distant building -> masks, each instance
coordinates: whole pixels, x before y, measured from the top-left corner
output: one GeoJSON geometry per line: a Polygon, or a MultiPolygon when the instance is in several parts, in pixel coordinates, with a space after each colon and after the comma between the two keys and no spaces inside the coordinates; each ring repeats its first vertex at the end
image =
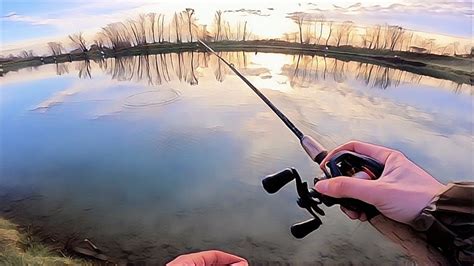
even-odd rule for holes
{"type": "Polygon", "coordinates": [[[89,49],[89,51],[94,52],[99,51],[102,49],[100,48],[99,47],[99,46],[95,44],[92,44],[89,49]]]}
{"type": "Polygon", "coordinates": [[[78,48],[76,49],[75,49],[71,51],[70,50],[70,54],[80,54],[84,52],[79,48],[78,48]]]}
{"type": "Polygon", "coordinates": [[[409,49],[410,52],[421,53],[428,53],[428,50],[424,48],[415,46],[410,46],[409,49]]]}

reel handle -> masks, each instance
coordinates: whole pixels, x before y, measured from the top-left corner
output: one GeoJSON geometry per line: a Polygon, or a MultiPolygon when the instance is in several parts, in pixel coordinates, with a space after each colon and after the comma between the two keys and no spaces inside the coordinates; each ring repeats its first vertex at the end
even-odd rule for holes
{"type": "Polygon", "coordinates": [[[271,194],[275,193],[281,189],[283,187],[290,182],[295,179],[295,174],[292,169],[288,168],[274,174],[266,176],[262,181],[263,188],[269,193],[271,194]]]}
{"type": "Polygon", "coordinates": [[[322,223],[320,219],[315,217],[310,219],[309,220],[294,224],[290,227],[290,230],[293,236],[298,239],[302,239],[310,233],[319,228],[319,227],[322,223]]]}

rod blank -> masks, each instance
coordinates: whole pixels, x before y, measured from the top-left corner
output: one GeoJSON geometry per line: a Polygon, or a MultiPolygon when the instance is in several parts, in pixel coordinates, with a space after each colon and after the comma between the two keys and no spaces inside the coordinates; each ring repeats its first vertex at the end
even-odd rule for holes
{"type": "Polygon", "coordinates": [[[223,62],[242,80],[258,95],[261,100],[265,102],[265,103],[283,122],[298,138],[301,141],[304,135],[277,107],[257,88],[246,78],[234,67],[234,65],[228,62],[214,51],[214,50],[201,40],[197,41],[206,48],[210,52],[219,58],[223,62]]]}

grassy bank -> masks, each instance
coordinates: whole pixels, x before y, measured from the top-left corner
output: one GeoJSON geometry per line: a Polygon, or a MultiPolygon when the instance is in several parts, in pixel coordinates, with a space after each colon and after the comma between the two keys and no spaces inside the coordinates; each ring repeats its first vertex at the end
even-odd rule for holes
{"type": "MultiPolygon", "coordinates": [[[[363,63],[368,63],[401,70],[421,75],[452,81],[459,84],[473,84],[472,63],[472,58],[466,58],[432,54],[385,50],[378,50],[348,46],[338,46],[340,47],[297,43],[274,40],[267,40],[263,41],[222,41],[209,43],[216,51],[241,51],[271,53],[313,55],[333,58],[344,61],[353,61],[363,63]]],[[[98,60],[105,58],[152,54],[184,52],[206,52],[197,42],[187,43],[168,43],[156,43],[114,50],[106,48],[102,50],[95,49],[85,53],[65,54],[57,56],[37,57],[0,62],[3,74],[26,67],[38,66],[44,64],[50,64],[84,60],[98,60]]]]}
{"type": "Polygon", "coordinates": [[[52,248],[43,244],[33,236],[20,231],[16,225],[0,217],[0,264],[3,265],[74,265],[83,264],[85,261],[78,260],[63,256],[59,252],[55,252],[52,248]]]}

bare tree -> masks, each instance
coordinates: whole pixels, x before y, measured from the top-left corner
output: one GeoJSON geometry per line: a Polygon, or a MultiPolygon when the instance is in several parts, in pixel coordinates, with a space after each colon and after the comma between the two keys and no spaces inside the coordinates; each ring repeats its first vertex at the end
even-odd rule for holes
{"type": "Polygon", "coordinates": [[[343,40],[343,38],[346,38],[346,45],[349,39],[349,36],[351,33],[353,29],[353,22],[351,21],[345,21],[337,27],[335,32],[336,46],[340,46],[340,45],[343,40]]]}
{"type": "Polygon", "coordinates": [[[401,37],[405,34],[405,30],[402,27],[398,26],[387,26],[387,28],[386,37],[389,49],[393,51],[400,40],[404,38],[401,37]]]}
{"type": "Polygon", "coordinates": [[[303,24],[304,32],[305,32],[304,37],[304,43],[309,44],[311,40],[312,36],[311,23],[311,21],[307,20],[305,24],[303,24]]]}
{"type": "MultiPolygon", "coordinates": [[[[374,30],[373,43],[373,49],[378,49],[379,47],[379,42],[381,38],[380,39],[381,31],[381,25],[376,25],[374,30]]],[[[372,43],[371,46],[368,48],[371,49],[372,47],[372,43]]]]}
{"type": "Polygon", "coordinates": [[[326,40],[325,45],[328,46],[329,41],[333,32],[333,21],[330,21],[328,27],[329,25],[329,31],[328,36],[326,40]]]}
{"type": "Polygon", "coordinates": [[[368,48],[370,42],[371,34],[370,36],[369,31],[367,27],[365,30],[365,34],[362,34],[361,36],[362,44],[361,42],[362,47],[367,48],[368,48]]]}
{"type": "Polygon", "coordinates": [[[229,22],[225,22],[224,27],[225,38],[226,40],[230,40],[232,35],[230,23],[229,22]]]}
{"type": "Polygon", "coordinates": [[[160,28],[158,33],[159,33],[160,38],[160,42],[164,42],[164,33],[165,29],[164,22],[165,16],[164,13],[161,17],[161,28],[160,28]]]}
{"type": "Polygon", "coordinates": [[[125,23],[124,23],[118,22],[120,23],[115,23],[109,24],[106,26],[102,28],[102,33],[104,37],[105,40],[110,44],[112,49],[115,49],[132,46],[134,40],[130,34],[128,30],[128,28],[125,23]]]}
{"type": "Polygon", "coordinates": [[[236,33],[235,40],[240,40],[241,27],[241,23],[239,21],[237,24],[237,28],[236,33]]]}
{"type": "Polygon", "coordinates": [[[172,24],[168,25],[168,42],[171,42],[171,35],[172,37],[171,29],[171,25],[172,24]]]}
{"type": "MultiPolygon", "coordinates": [[[[143,28],[142,32],[144,32],[149,31],[150,35],[151,35],[149,39],[151,39],[152,43],[160,42],[160,43],[164,42],[164,19],[165,15],[163,14],[158,14],[153,12],[146,15],[149,19],[149,26],[147,25],[146,20],[146,18],[144,21],[140,22],[141,24],[140,28],[143,28]]],[[[146,42],[146,37],[144,41],[146,42]]]]}
{"type": "Polygon", "coordinates": [[[114,32],[114,28],[112,25],[114,24],[108,24],[108,25],[102,28],[102,34],[105,38],[106,43],[108,41],[110,45],[110,48],[115,49],[117,48],[118,38],[114,32]]]}
{"type": "Polygon", "coordinates": [[[457,54],[457,47],[459,46],[459,42],[454,42],[451,44],[453,48],[453,55],[456,56],[457,54]]]}
{"type": "MultiPolygon", "coordinates": [[[[156,16],[157,18],[157,14],[153,12],[152,13],[148,13],[148,15],[150,22],[150,29],[152,37],[153,44],[154,43],[156,43],[155,32],[157,21],[156,16]]],[[[158,20],[159,22],[160,18],[161,15],[158,16],[158,20]]]]}
{"type": "Polygon", "coordinates": [[[182,42],[181,35],[181,16],[179,16],[175,11],[173,18],[173,23],[175,31],[176,41],[177,43],[181,43],[182,42]]]}
{"type": "Polygon", "coordinates": [[[325,18],[322,14],[316,22],[316,26],[319,21],[320,25],[319,35],[317,39],[316,43],[319,44],[322,36],[324,23],[325,23],[325,18]]]}
{"type": "Polygon", "coordinates": [[[143,45],[147,43],[146,38],[146,18],[147,16],[143,14],[139,14],[138,20],[129,19],[127,20],[127,24],[123,24],[125,27],[128,39],[130,40],[132,44],[138,46],[143,45]]]}
{"type": "Polygon", "coordinates": [[[336,39],[336,46],[339,46],[340,42],[341,44],[342,37],[344,34],[344,28],[340,25],[336,27],[336,30],[334,34],[334,38],[336,39]]]}
{"type": "Polygon", "coordinates": [[[102,50],[104,47],[104,39],[106,39],[106,37],[103,32],[99,32],[98,34],[97,32],[95,39],[93,40],[94,44],[98,49],[102,50]]]}
{"type": "Polygon", "coordinates": [[[190,41],[193,42],[193,37],[192,28],[195,27],[193,15],[195,11],[191,8],[186,8],[185,11],[187,20],[189,36],[190,36],[190,41]]]}
{"type": "Polygon", "coordinates": [[[346,37],[345,35],[346,41],[346,45],[350,45],[349,44],[351,41],[350,37],[354,28],[354,23],[351,21],[345,21],[343,24],[344,28],[345,26],[345,31],[346,37]]]}
{"type": "Polygon", "coordinates": [[[129,19],[128,21],[127,19],[127,24],[130,35],[133,38],[131,38],[133,46],[134,45],[139,45],[140,43],[140,38],[138,28],[136,24],[136,21],[129,19]]]}
{"type": "Polygon", "coordinates": [[[145,44],[147,43],[146,34],[146,15],[144,14],[140,14],[139,16],[137,25],[139,38],[140,40],[140,44],[145,44]]]}
{"type": "Polygon", "coordinates": [[[362,40],[362,43],[363,47],[370,49],[372,48],[373,41],[374,37],[374,35],[371,29],[372,28],[367,27],[366,29],[365,27],[365,33],[361,36],[362,40]]]}
{"type": "Polygon", "coordinates": [[[214,38],[215,41],[218,41],[222,39],[222,23],[223,21],[222,16],[222,12],[223,11],[219,10],[217,11],[216,12],[214,18],[215,29],[213,30],[215,31],[214,38]]]}
{"type": "Polygon", "coordinates": [[[64,49],[63,45],[59,42],[48,42],[47,44],[53,56],[57,56],[62,54],[65,49],[64,49]]]}
{"type": "Polygon", "coordinates": [[[34,53],[33,50],[22,50],[19,55],[19,57],[27,59],[25,58],[29,58],[34,57],[34,53]]]}
{"type": "Polygon", "coordinates": [[[71,41],[76,48],[81,50],[84,53],[88,51],[86,44],[85,38],[83,36],[82,32],[81,32],[71,35],[68,36],[71,41]]]}
{"type": "Polygon", "coordinates": [[[243,35],[242,40],[245,41],[246,41],[247,37],[247,21],[244,22],[243,35]]]}
{"type": "Polygon", "coordinates": [[[303,42],[303,25],[305,20],[304,15],[304,13],[300,12],[295,12],[289,17],[297,24],[299,32],[299,40],[302,45],[303,42]]]}

